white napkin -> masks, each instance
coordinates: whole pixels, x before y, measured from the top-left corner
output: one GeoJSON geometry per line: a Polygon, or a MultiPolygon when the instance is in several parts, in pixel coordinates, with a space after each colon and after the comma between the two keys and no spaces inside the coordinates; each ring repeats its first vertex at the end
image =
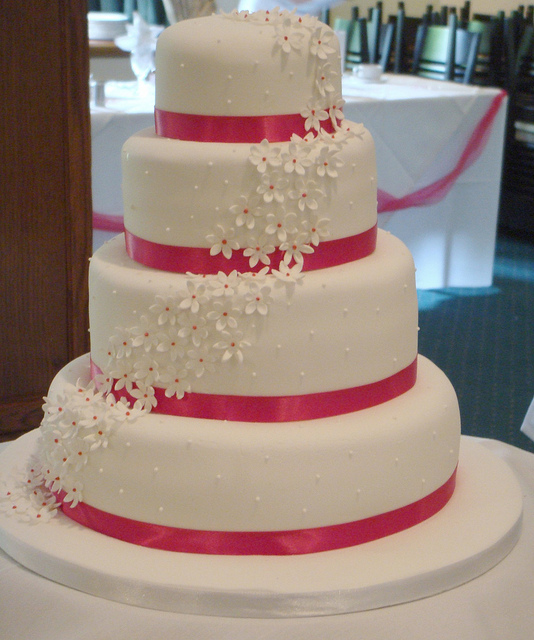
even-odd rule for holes
{"type": "Polygon", "coordinates": [[[133,23],[126,25],[127,34],[115,38],[114,43],[122,50],[132,52],[136,50],[142,50],[149,49],[155,52],[157,37],[165,27],[158,25],[150,25],[140,16],[138,12],[133,12],[133,23]]]}

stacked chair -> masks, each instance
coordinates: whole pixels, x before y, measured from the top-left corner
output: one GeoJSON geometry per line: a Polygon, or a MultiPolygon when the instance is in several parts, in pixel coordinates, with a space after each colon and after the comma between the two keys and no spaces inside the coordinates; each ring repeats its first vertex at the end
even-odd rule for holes
{"type": "Polygon", "coordinates": [[[508,109],[501,194],[500,225],[520,231],[534,232],[534,5],[521,6],[507,14],[502,10],[493,14],[471,13],[470,3],[466,1],[461,8],[442,6],[437,11],[429,4],[422,16],[407,16],[404,2],[399,2],[397,14],[384,18],[382,3],[378,2],[365,17],[360,17],[358,8],[354,6],[351,20],[334,20],[334,29],[344,28],[347,32],[347,70],[362,62],[377,62],[389,73],[415,74],[424,77],[485,86],[501,87],[508,92],[508,109]]]}

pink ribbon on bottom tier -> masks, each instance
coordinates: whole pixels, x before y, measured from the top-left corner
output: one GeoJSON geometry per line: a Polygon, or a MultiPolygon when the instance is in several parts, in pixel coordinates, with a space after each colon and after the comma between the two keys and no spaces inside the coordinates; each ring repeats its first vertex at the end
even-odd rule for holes
{"type": "MultiPolygon", "coordinates": [[[[314,528],[280,531],[209,531],[178,528],[137,521],[102,511],[81,501],[73,508],[63,501],[62,511],[69,518],[84,526],[103,534],[127,542],[156,549],[185,553],[246,556],[251,555],[301,555],[350,547],[373,541],[413,527],[439,512],[447,503],[454,492],[456,477],[456,469],[448,480],[432,493],[419,500],[397,509],[357,521],[314,528]]],[[[59,492],[55,497],[61,502],[66,492],[59,492]]]]}
{"type": "MultiPolygon", "coordinates": [[[[163,388],[155,387],[156,406],[152,409],[152,413],[207,419],[270,423],[275,422],[291,422],[329,417],[345,414],[375,406],[397,397],[414,387],[417,377],[417,357],[410,365],[389,377],[369,384],[343,389],[301,395],[281,396],[248,396],[213,394],[193,392],[186,393],[183,398],[167,397],[163,388]]],[[[91,378],[102,373],[98,366],[91,360],[91,378]]],[[[125,398],[133,404],[136,399],[122,389],[117,395],[125,398]]]]}

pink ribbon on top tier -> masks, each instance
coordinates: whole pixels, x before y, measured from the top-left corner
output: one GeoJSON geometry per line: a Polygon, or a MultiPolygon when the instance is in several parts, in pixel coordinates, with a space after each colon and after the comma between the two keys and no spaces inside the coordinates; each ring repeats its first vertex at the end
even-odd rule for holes
{"type": "MultiPolygon", "coordinates": [[[[174,246],[157,243],[138,237],[126,229],[125,234],[126,250],[131,259],[148,267],[176,273],[192,273],[215,274],[222,272],[228,274],[235,270],[241,273],[259,271],[266,265],[260,262],[254,267],[249,267],[249,259],[243,255],[243,250],[234,251],[229,259],[221,253],[211,256],[209,248],[174,246]]],[[[302,270],[309,271],[337,266],[363,258],[372,254],[376,248],[377,234],[377,225],[363,232],[350,237],[321,242],[314,252],[306,255],[302,270]]],[[[271,267],[277,268],[284,256],[284,251],[277,249],[269,255],[271,267]]]]}
{"type": "MultiPolygon", "coordinates": [[[[305,118],[299,114],[286,114],[251,116],[232,116],[189,114],[173,112],[155,108],[155,129],[158,136],[187,141],[221,143],[260,143],[264,138],[272,142],[278,142],[289,141],[294,133],[303,138],[309,132],[305,127],[305,118]]],[[[334,128],[330,119],[321,122],[321,126],[327,133],[334,133],[334,128]]]]}

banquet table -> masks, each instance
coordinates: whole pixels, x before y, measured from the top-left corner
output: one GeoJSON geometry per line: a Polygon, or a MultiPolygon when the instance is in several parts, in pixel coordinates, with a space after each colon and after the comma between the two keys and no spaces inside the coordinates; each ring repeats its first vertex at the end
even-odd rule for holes
{"type": "Polygon", "coordinates": [[[534,637],[534,609],[532,605],[534,564],[534,454],[494,440],[478,439],[483,445],[508,463],[515,473],[524,494],[524,518],[521,538],[510,554],[495,567],[476,579],[444,593],[409,603],[374,610],[331,616],[288,619],[227,618],[175,613],[142,608],[95,597],[52,582],[23,568],[0,550],[0,637],[4,640],[75,640],[85,638],[124,640],[142,640],[167,637],[172,639],[221,640],[280,640],[323,640],[330,637],[339,640],[382,640],[386,638],[417,640],[448,640],[452,638],[475,640],[523,640],[534,637]]]}
{"type": "MultiPolygon", "coordinates": [[[[348,72],[343,79],[344,112],[348,120],[364,123],[374,137],[377,153],[379,226],[402,239],[415,257],[417,288],[468,287],[491,286],[499,203],[507,98],[502,90],[425,79],[414,76],[386,74],[377,83],[365,83],[348,72]]],[[[120,150],[126,139],[136,131],[153,125],[154,88],[149,85],[144,96],[139,97],[132,83],[111,82],[106,84],[106,101],[104,106],[91,106],[93,163],[94,249],[120,229],[122,210],[120,150]]]]}

